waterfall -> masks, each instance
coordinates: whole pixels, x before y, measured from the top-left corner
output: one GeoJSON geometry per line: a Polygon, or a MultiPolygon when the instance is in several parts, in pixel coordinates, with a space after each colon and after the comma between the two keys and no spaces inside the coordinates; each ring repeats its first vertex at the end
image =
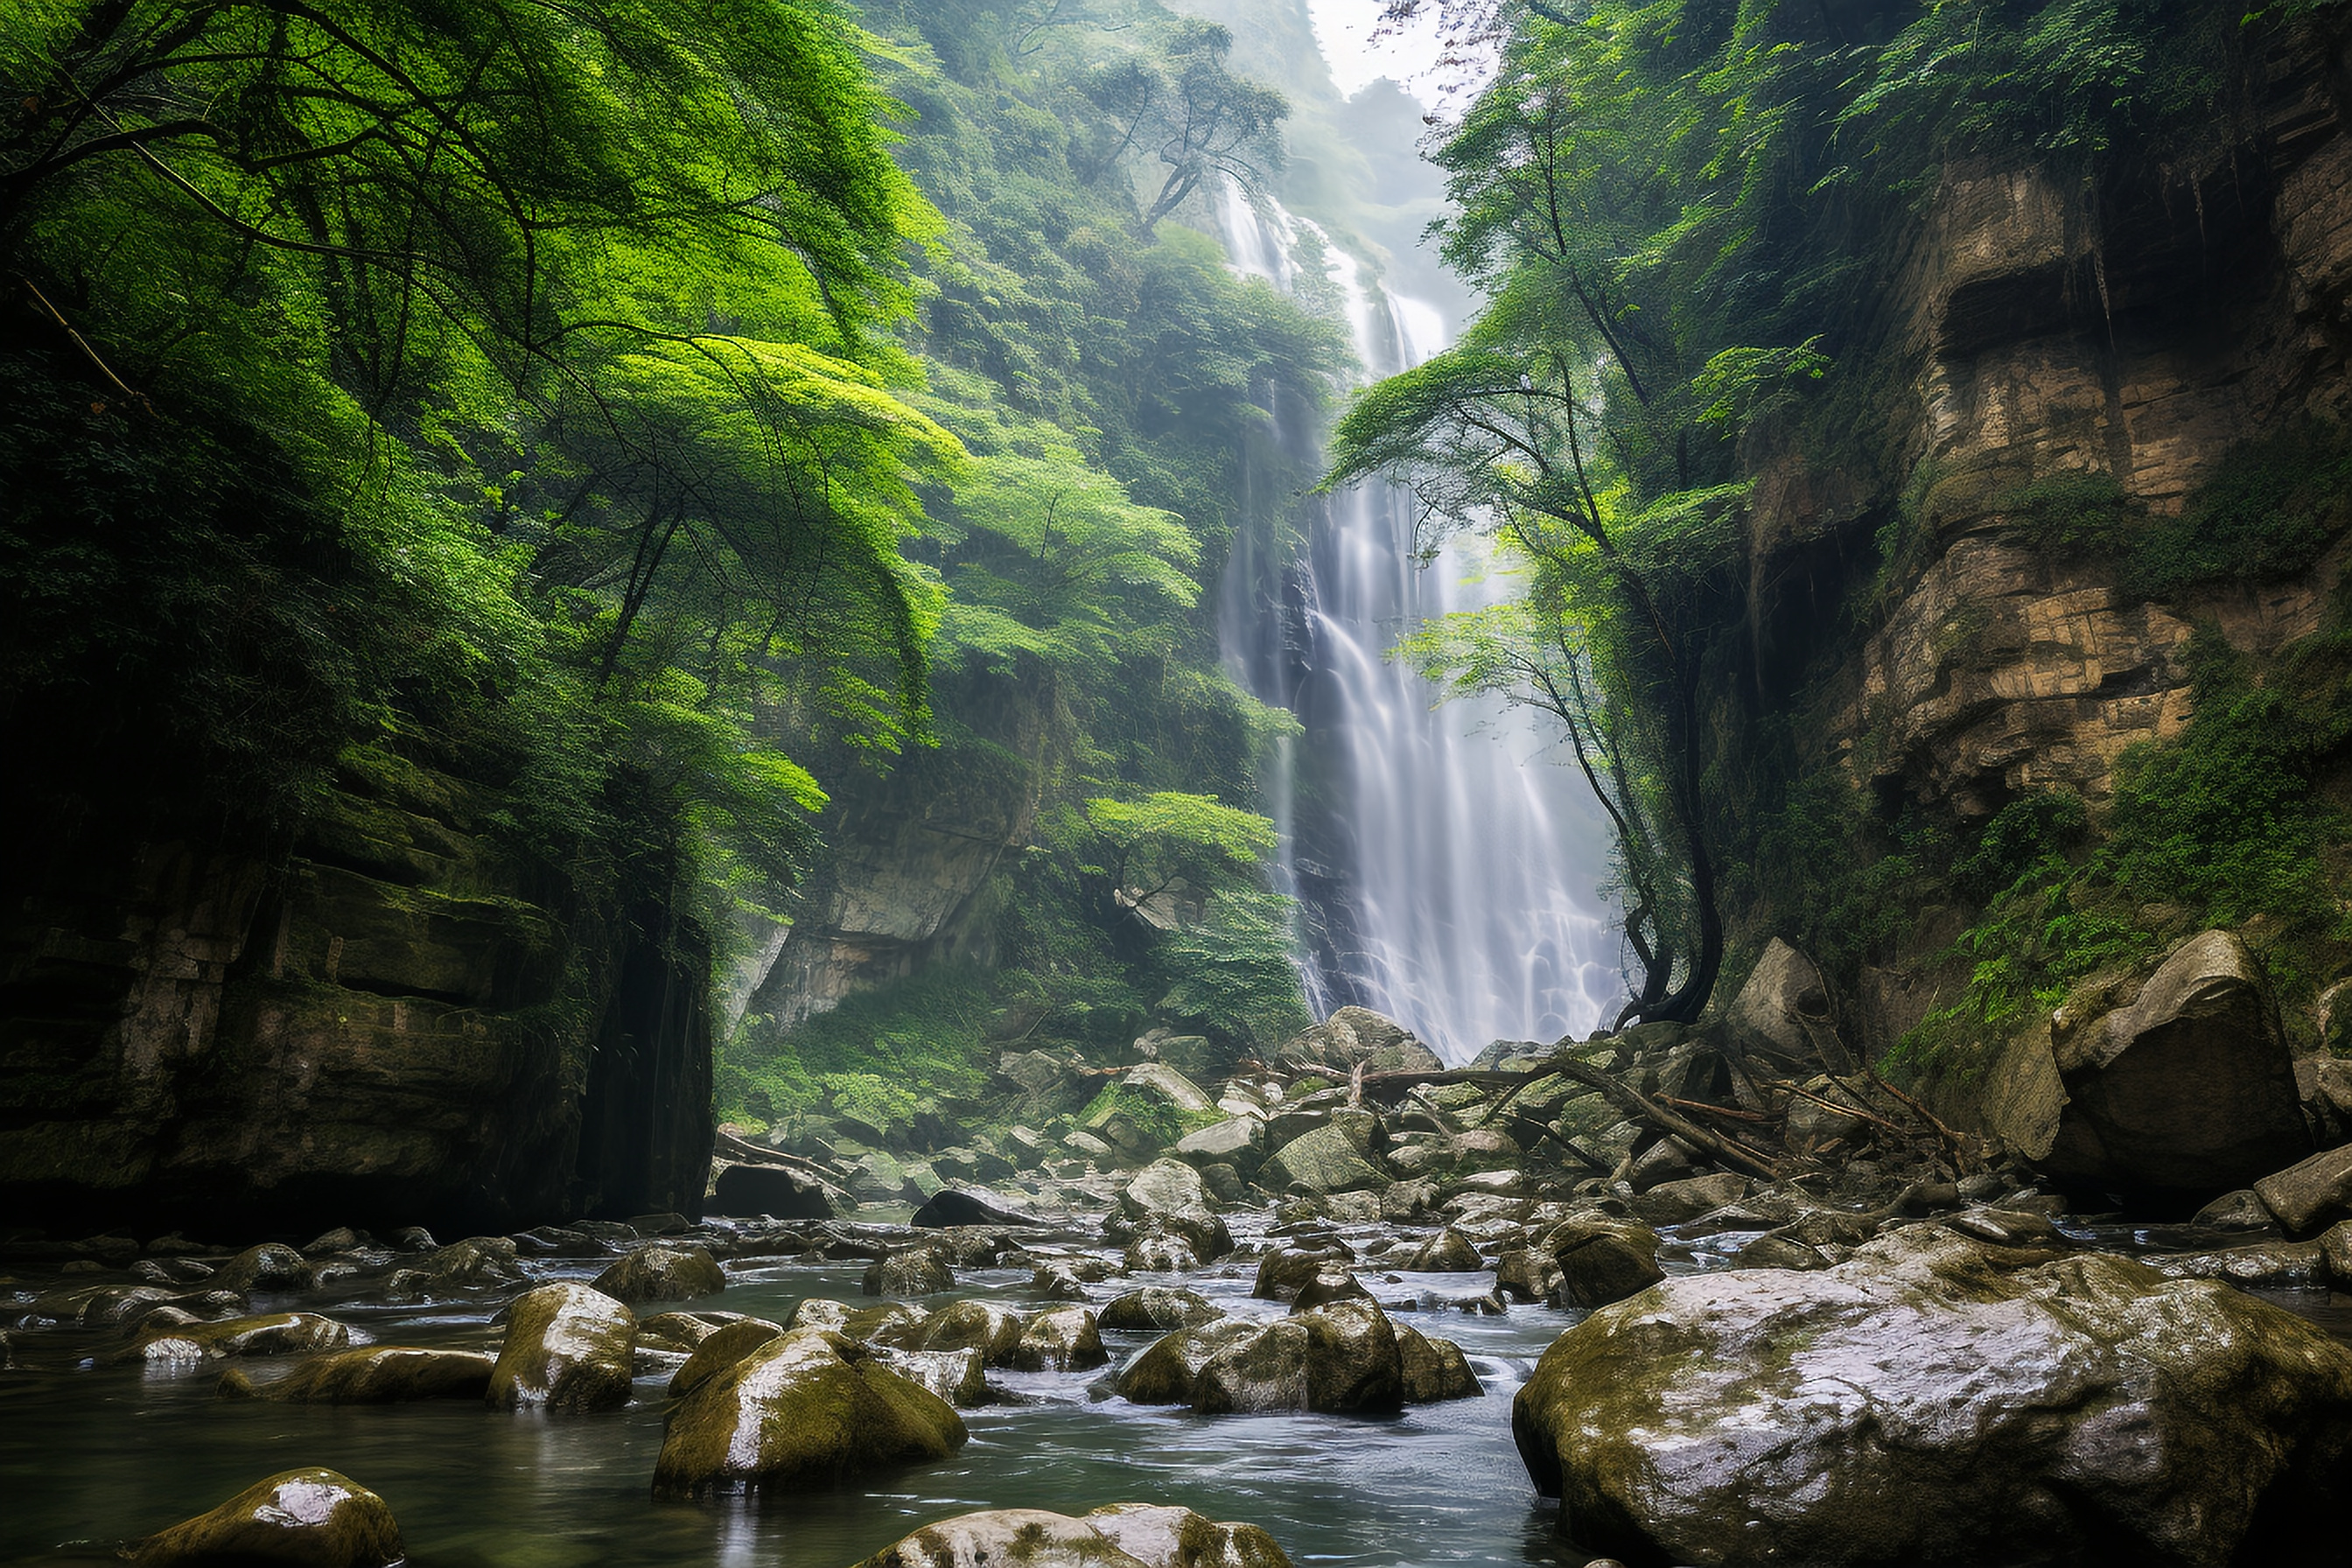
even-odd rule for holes
{"type": "MultiPolygon", "coordinates": [[[[1436,701],[1437,688],[1386,654],[1426,619],[1499,601],[1510,585],[1490,574],[1483,540],[1457,538],[1424,568],[1415,560],[1412,499],[1392,486],[1370,483],[1336,498],[1312,521],[1303,560],[1264,560],[1265,528],[1241,531],[1220,601],[1226,665],[1253,695],[1293,712],[1301,732],[1281,742],[1271,784],[1280,843],[1280,885],[1302,908],[1297,961],[1317,1016],[1354,1003],[1403,1022],[1450,1060],[1463,1061],[1494,1039],[1549,1039],[1590,1031],[1623,994],[1612,922],[1598,890],[1606,866],[1605,829],[1585,787],[1541,717],[1493,700],[1436,701]]],[[[1367,374],[1376,378],[1416,364],[1444,346],[1445,324],[1436,310],[1366,281],[1362,266],[1314,222],[1227,187],[1218,212],[1234,268],[1265,279],[1347,327],[1367,374]]]]}

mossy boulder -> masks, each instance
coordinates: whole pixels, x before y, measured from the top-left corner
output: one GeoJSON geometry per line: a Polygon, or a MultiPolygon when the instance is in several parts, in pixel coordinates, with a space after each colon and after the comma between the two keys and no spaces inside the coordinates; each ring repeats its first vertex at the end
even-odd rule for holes
{"type": "Polygon", "coordinates": [[[485,1401],[493,1408],[506,1410],[532,1407],[577,1412],[618,1408],[629,1399],[637,1322],[628,1306],[592,1287],[562,1281],[525,1293],[511,1305],[505,1341],[499,1353],[485,1401]]]}
{"type": "Polygon", "coordinates": [[[2341,1552],[2341,1500],[2352,1483],[2352,1351],[2281,1309],[2211,1282],[2177,1280],[2122,1258],[2090,1254],[2015,1268],[2037,1256],[1994,1248],[1935,1226],[1918,1226],[1864,1246],[1848,1263],[1821,1272],[1744,1271],[1672,1279],[1634,1300],[1602,1309],[1555,1342],[1514,1402],[1513,1432],[1538,1491],[1561,1500],[1560,1526],[1582,1548],[1635,1560],[1705,1563],[1921,1564],[2053,1560],[2222,1565],[2257,1543],[2266,1562],[2341,1552]]]}
{"type": "Polygon", "coordinates": [[[949,1255],[939,1247],[924,1246],[897,1251],[870,1264],[863,1275],[860,1289],[867,1296],[900,1298],[934,1294],[953,1289],[955,1279],[949,1255]]]}
{"type": "Polygon", "coordinates": [[[317,1313],[287,1312],[142,1329],[136,1342],[114,1359],[155,1363],[189,1363],[232,1358],[321,1352],[346,1347],[351,1342],[347,1326],[317,1313]]]}
{"type": "Polygon", "coordinates": [[[258,1383],[239,1368],[225,1373],[218,1390],[221,1398],[260,1398],[289,1403],[382,1404],[443,1398],[481,1400],[488,1388],[496,1358],[486,1352],[396,1346],[372,1346],[349,1350],[303,1362],[282,1378],[258,1383]]]}
{"type": "Polygon", "coordinates": [[[1408,1325],[1395,1323],[1405,1404],[1427,1404],[1482,1396],[1484,1389],[1461,1348],[1451,1341],[1425,1336],[1408,1325]]]}
{"type": "Polygon", "coordinates": [[[290,1568],[388,1568],[405,1560],[397,1522],[383,1499],[333,1470],[314,1468],[288,1470],[265,1479],[210,1510],[144,1539],[124,1553],[139,1568],[209,1568],[221,1564],[287,1565],[290,1568]]]}
{"type": "Polygon", "coordinates": [[[961,1448],[968,1436],[961,1418],[948,1403],[896,1373],[855,1342],[826,1331],[794,1330],[763,1345],[687,1394],[672,1413],[653,1479],[656,1499],[823,1487],[877,1469],[943,1458],[961,1448]]]}
{"type": "Polygon", "coordinates": [[[643,1302],[685,1300],[719,1293],[725,1289],[724,1272],[707,1248],[657,1243],[638,1248],[614,1262],[593,1282],[596,1290],[631,1306],[643,1302]]]}
{"type": "Polygon", "coordinates": [[[962,1515],[923,1527],[855,1568],[969,1568],[974,1564],[1018,1564],[1022,1568],[1290,1568],[1289,1560],[1270,1536],[1254,1525],[1214,1522],[1187,1509],[1131,1503],[1116,1505],[1076,1518],[1037,1510],[1003,1510],[962,1515]]]}
{"type": "Polygon", "coordinates": [[[1660,1241],[1655,1232],[1641,1226],[1598,1219],[1570,1219],[1547,1232],[1540,1244],[1561,1275],[1556,1299],[1559,1305],[1592,1309],[1622,1300],[1665,1279],[1654,1258],[1660,1241]]]}
{"type": "Polygon", "coordinates": [[[1098,1326],[1104,1330],[1163,1331],[1198,1326],[1223,1316],[1223,1310],[1208,1299],[1193,1291],[1156,1287],[1148,1287],[1123,1293],[1105,1304],[1098,1316],[1098,1326]]]}
{"type": "Polygon", "coordinates": [[[1026,1325],[1020,1314],[992,1302],[969,1300],[954,1303],[937,1314],[927,1323],[920,1347],[925,1351],[940,1352],[971,1349],[978,1351],[984,1365],[1001,1367],[1012,1365],[1026,1325]]]}
{"type": "Polygon", "coordinates": [[[1028,1371],[1077,1371],[1103,1365],[1109,1359],[1099,1337],[1097,1313],[1090,1308],[1070,1303],[1047,1309],[1029,1318],[1011,1358],[1013,1368],[1028,1371]]]}
{"type": "Polygon", "coordinates": [[[673,1376],[667,1391],[674,1396],[682,1396],[786,1331],[779,1325],[762,1319],[744,1318],[719,1328],[700,1341],[673,1376]]]}
{"type": "Polygon", "coordinates": [[[1312,1129],[1283,1144],[1260,1168],[1256,1179],[1258,1185],[1276,1194],[1301,1191],[1317,1195],[1349,1192],[1379,1191],[1390,1184],[1391,1178],[1375,1166],[1343,1127],[1328,1124],[1312,1129]]]}

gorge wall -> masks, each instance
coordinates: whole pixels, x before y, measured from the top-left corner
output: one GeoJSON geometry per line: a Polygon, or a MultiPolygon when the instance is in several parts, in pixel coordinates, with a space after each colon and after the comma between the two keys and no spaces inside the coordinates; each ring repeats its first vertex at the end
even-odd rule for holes
{"type": "Polygon", "coordinates": [[[699,931],[644,909],[583,921],[565,886],[535,886],[490,850],[484,818],[501,804],[496,793],[371,750],[348,755],[331,792],[286,847],[93,830],[28,847],[0,877],[0,1205],[18,1224],[284,1230],[347,1225],[502,1227],[593,1213],[698,1210],[710,1148],[709,952],[699,931]]]}

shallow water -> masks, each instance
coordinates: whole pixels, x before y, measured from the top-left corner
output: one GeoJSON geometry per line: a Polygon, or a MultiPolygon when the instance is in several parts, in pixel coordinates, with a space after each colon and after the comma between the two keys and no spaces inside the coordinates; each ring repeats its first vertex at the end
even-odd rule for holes
{"type": "MultiPolygon", "coordinates": [[[[1535,1496],[1509,1435],[1509,1402],[1535,1360],[1580,1314],[1524,1306],[1495,1319],[1426,1305],[1401,1320],[1464,1346],[1486,1387],[1483,1398],[1412,1408],[1391,1420],[1304,1415],[1204,1417],[1099,1397],[1097,1373],[991,1375],[1022,1403],[965,1412],[971,1441],[954,1459],[819,1494],[750,1502],[654,1503],[649,1496],[669,1366],[641,1378],[629,1408],[595,1416],[502,1415],[465,1402],[334,1407],[215,1400],[222,1363],[167,1372],[94,1363],[122,1342],[111,1330],[21,1336],[17,1352],[34,1369],[0,1374],[0,1563],[106,1561],[128,1539],[205,1510],[269,1473],[308,1464],[338,1468],[391,1502],[416,1568],[554,1568],[573,1563],[845,1568],[926,1522],[979,1508],[1038,1507],[1073,1514],[1123,1500],[1173,1503],[1267,1529],[1297,1563],[1372,1568],[1437,1564],[1582,1564],[1587,1555],[1556,1538],[1550,1505],[1535,1496]]],[[[491,1347],[504,1291],[414,1307],[256,1297],[256,1311],[297,1305],[330,1312],[379,1342],[491,1347]]],[[[764,1264],[730,1270],[728,1292],[698,1304],[782,1321],[807,1296],[858,1300],[860,1265],[764,1264]]],[[[1088,1288],[1094,1303],[1150,1282],[1187,1286],[1240,1314],[1277,1316],[1281,1306],[1248,1300],[1254,1264],[1181,1277],[1133,1276],[1088,1288]]],[[[1385,1304],[1482,1293],[1492,1276],[1363,1276],[1385,1304]]],[[[2352,1297],[2284,1291],[2271,1298],[2352,1339],[2352,1297]]],[[[957,1290],[1030,1309],[1026,1272],[972,1270],[957,1290]]],[[[1703,1241],[1666,1255],[1677,1273],[1725,1261],[1703,1241]]],[[[590,1278],[607,1259],[540,1262],[540,1279],[590,1278]]],[[[1152,1336],[1105,1334],[1117,1364],[1152,1336]]]]}

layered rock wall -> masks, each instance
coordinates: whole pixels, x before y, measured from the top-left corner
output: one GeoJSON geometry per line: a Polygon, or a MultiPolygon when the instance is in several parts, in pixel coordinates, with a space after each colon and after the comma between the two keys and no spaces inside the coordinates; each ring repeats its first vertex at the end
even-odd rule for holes
{"type": "Polygon", "coordinates": [[[690,927],[666,932],[659,910],[637,910],[583,937],[545,895],[529,898],[478,832],[495,799],[462,783],[390,761],[345,775],[287,851],[205,844],[193,835],[144,843],[85,832],[69,854],[28,854],[0,878],[0,1206],[21,1223],[295,1228],[337,1223],[481,1225],[698,1205],[710,1145],[708,952],[690,927]]]}

